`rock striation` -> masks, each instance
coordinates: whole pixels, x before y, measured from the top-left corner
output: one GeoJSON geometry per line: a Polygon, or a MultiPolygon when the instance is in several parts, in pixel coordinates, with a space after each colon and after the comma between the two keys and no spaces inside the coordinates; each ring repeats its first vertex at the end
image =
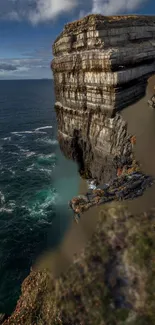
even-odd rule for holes
{"type": "Polygon", "coordinates": [[[54,43],[53,48],[54,59],[52,65],[56,87],[56,99],[62,105],[71,109],[85,110],[92,109],[96,111],[98,109],[102,112],[108,111],[111,115],[114,110],[119,110],[144,94],[146,83],[148,76],[155,72],[155,17],[140,16],[126,16],[106,17],[99,15],[90,15],[81,20],[66,25],[64,30],[54,43]]]}
{"type": "Polygon", "coordinates": [[[115,176],[117,168],[125,162],[130,163],[132,159],[132,146],[125,122],[117,112],[123,108],[139,99],[145,94],[145,90],[148,77],[155,72],[155,17],[139,16],[119,16],[107,17],[100,15],[90,15],[82,19],[66,25],[63,31],[53,45],[53,50],[54,58],[51,65],[53,72],[55,85],[57,121],[58,121],[58,137],[61,148],[66,155],[79,163],[81,173],[97,179],[106,181],[110,179],[112,175],[115,176]],[[122,162],[122,157],[127,161],[122,162]]]}

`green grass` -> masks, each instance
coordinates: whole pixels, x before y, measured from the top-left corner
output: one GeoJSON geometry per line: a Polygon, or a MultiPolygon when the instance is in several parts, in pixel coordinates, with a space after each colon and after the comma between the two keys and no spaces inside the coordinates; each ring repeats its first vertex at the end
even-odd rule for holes
{"type": "Polygon", "coordinates": [[[147,215],[129,216],[126,219],[127,213],[121,206],[115,204],[106,207],[100,215],[100,219],[97,224],[97,228],[78,261],[71,265],[66,273],[62,275],[55,281],[47,270],[40,272],[32,272],[28,278],[24,281],[22,288],[22,295],[18,303],[15,313],[3,324],[18,325],[78,325],[155,325],[155,312],[154,308],[155,298],[155,251],[154,212],[147,215]],[[116,308],[112,289],[107,286],[106,277],[106,270],[112,258],[117,256],[117,247],[114,247],[112,243],[114,238],[121,239],[122,247],[119,254],[121,261],[129,271],[129,282],[133,292],[132,297],[126,290],[126,298],[132,305],[131,310],[124,308],[116,308]],[[130,316],[133,311],[136,316],[132,319],[130,316]],[[133,285],[131,280],[133,276],[136,280],[133,285]],[[138,296],[141,300],[139,304],[138,296]]]}

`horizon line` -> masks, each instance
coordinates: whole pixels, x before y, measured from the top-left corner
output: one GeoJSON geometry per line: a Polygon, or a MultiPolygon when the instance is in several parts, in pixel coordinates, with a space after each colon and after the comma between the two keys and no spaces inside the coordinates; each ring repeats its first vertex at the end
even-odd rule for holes
{"type": "Polygon", "coordinates": [[[53,78],[29,78],[31,79],[25,78],[26,79],[23,78],[21,79],[0,79],[0,81],[14,81],[21,80],[19,81],[24,80],[53,80],[53,78]]]}

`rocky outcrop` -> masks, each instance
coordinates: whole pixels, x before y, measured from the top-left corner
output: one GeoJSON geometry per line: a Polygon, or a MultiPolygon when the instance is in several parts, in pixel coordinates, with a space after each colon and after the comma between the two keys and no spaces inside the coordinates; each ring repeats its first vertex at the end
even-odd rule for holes
{"type": "Polygon", "coordinates": [[[151,108],[155,109],[155,95],[153,95],[149,101],[148,99],[148,104],[151,108]]]}
{"type": "Polygon", "coordinates": [[[127,125],[123,120],[116,112],[135,101],[145,94],[145,90],[148,76],[155,72],[155,18],[142,16],[126,16],[106,17],[99,15],[90,15],[78,21],[66,25],[64,30],[54,43],[53,48],[54,57],[52,64],[55,85],[56,101],[56,108],[58,124],[58,137],[61,148],[67,156],[76,160],[79,164],[81,174],[90,177],[97,178],[99,182],[102,180],[106,181],[110,179],[112,175],[115,176],[117,168],[121,166],[125,159],[128,165],[133,158],[132,153],[132,146],[130,142],[130,136],[127,132],[127,125]]]}
{"type": "Polygon", "coordinates": [[[72,199],[69,203],[70,207],[74,213],[75,219],[78,223],[78,217],[79,219],[82,213],[83,213],[92,207],[98,205],[102,205],[108,202],[126,200],[130,200],[143,195],[144,191],[149,187],[152,186],[155,181],[152,177],[147,176],[138,171],[134,171],[138,166],[134,166],[128,170],[122,171],[121,172],[120,176],[112,180],[109,184],[105,184],[95,188],[96,189],[91,189],[84,195],[80,195],[76,197],[72,198],[72,199]]]}
{"type": "Polygon", "coordinates": [[[108,181],[112,176],[116,176],[118,167],[122,167],[124,163],[130,165],[132,161],[132,145],[127,130],[127,124],[123,121],[122,117],[118,115],[114,118],[109,118],[101,113],[85,112],[80,112],[77,110],[73,111],[67,108],[61,107],[56,104],[56,108],[58,125],[58,138],[60,146],[66,156],[78,162],[80,174],[87,178],[95,178],[99,183],[101,180],[108,181]]]}
{"type": "Polygon", "coordinates": [[[91,15],[79,21],[66,25],[62,34],[58,37],[53,46],[53,53],[55,57],[52,63],[52,67],[56,86],[56,100],[61,103],[64,107],[80,110],[99,110],[103,112],[108,111],[110,115],[116,110],[119,110],[144,94],[147,77],[151,74],[155,72],[155,18],[142,16],[126,16],[106,17],[99,15],[91,15]]]}

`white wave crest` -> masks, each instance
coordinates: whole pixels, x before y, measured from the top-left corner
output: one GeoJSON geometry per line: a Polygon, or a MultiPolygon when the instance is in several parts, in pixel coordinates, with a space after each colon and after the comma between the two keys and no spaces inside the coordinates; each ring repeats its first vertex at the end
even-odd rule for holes
{"type": "Polygon", "coordinates": [[[33,163],[31,166],[27,167],[26,171],[28,172],[34,170],[32,169],[36,168],[35,164],[33,163]]]}
{"type": "Polygon", "coordinates": [[[32,133],[37,134],[47,134],[47,132],[39,131],[36,130],[32,133]]]}
{"type": "MultiPolygon", "coordinates": [[[[55,192],[51,189],[50,188],[47,192],[47,194],[43,202],[40,202],[36,200],[31,207],[30,209],[29,207],[29,211],[32,216],[42,217],[46,217],[45,216],[46,209],[52,205],[58,204],[57,203],[59,199],[59,194],[55,192]]],[[[38,193],[39,195],[39,192],[38,193]]]]}
{"type": "Polygon", "coordinates": [[[4,204],[5,202],[5,198],[4,194],[0,191],[0,200],[1,204],[4,204]]]}
{"type": "Polygon", "coordinates": [[[30,151],[26,153],[26,157],[30,157],[35,155],[35,152],[30,152],[30,151]]]}
{"type": "Polygon", "coordinates": [[[45,144],[53,145],[57,145],[58,144],[58,140],[54,139],[51,139],[46,137],[47,138],[41,139],[37,139],[36,142],[47,143],[45,144]]]}
{"type": "Polygon", "coordinates": [[[25,131],[21,131],[17,132],[19,131],[11,132],[11,134],[18,136],[23,136],[23,134],[45,134],[47,133],[39,130],[41,129],[34,129],[36,130],[25,131]]]}
{"type": "Polygon", "coordinates": [[[6,137],[1,139],[4,141],[11,141],[11,137],[6,137]]]}
{"type": "Polygon", "coordinates": [[[43,126],[45,127],[40,127],[35,129],[35,131],[39,131],[45,129],[50,129],[54,127],[50,126],[43,126]]]}
{"type": "Polygon", "coordinates": [[[31,134],[34,132],[32,131],[18,131],[20,132],[16,131],[15,132],[11,132],[11,134],[16,135],[17,135],[17,136],[21,134],[21,135],[24,134],[31,134]]]}
{"type": "Polygon", "coordinates": [[[3,212],[12,213],[13,209],[6,208],[2,207],[4,208],[0,208],[0,212],[3,212]]]}
{"type": "Polygon", "coordinates": [[[34,163],[30,166],[28,168],[27,166],[26,172],[29,172],[35,170],[33,169],[37,170],[36,169],[45,174],[49,174],[47,175],[51,176],[52,172],[56,165],[54,162],[50,168],[41,167],[34,163]]]}
{"type": "Polygon", "coordinates": [[[53,139],[51,139],[47,140],[48,145],[49,144],[56,145],[58,144],[58,141],[55,139],[51,140],[53,139]]]}
{"type": "Polygon", "coordinates": [[[39,171],[45,173],[49,175],[51,175],[52,171],[51,167],[50,169],[46,168],[39,168],[39,171]]]}
{"type": "Polygon", "coordinates": [[[19,156],[19,153],[15,152],[8,151],[8,154],[13,155],[19,156]]]}
{"type": "Polygon", "coordinates": [[[9,205],[8,203],[10,209],[11,206],[11,209],[15,207],[16,205],[15,201],[9,201],[9,205]]]}
{"type": "Polygon", "coordinates": [[[38,155],[38,158],[44,159],[55,158],[56,156],[56,154],[54,153],[50,153],[52,154],[42,154],[38,155]]]}
{"type": "Polygon", "coordinates": [[[27,156],[25,157],[30,157],[35,155],[36,153],[32,151],[27,150],[29,149],[24,149],[20,147],[20,152],[21,152],[27,156]]]}

